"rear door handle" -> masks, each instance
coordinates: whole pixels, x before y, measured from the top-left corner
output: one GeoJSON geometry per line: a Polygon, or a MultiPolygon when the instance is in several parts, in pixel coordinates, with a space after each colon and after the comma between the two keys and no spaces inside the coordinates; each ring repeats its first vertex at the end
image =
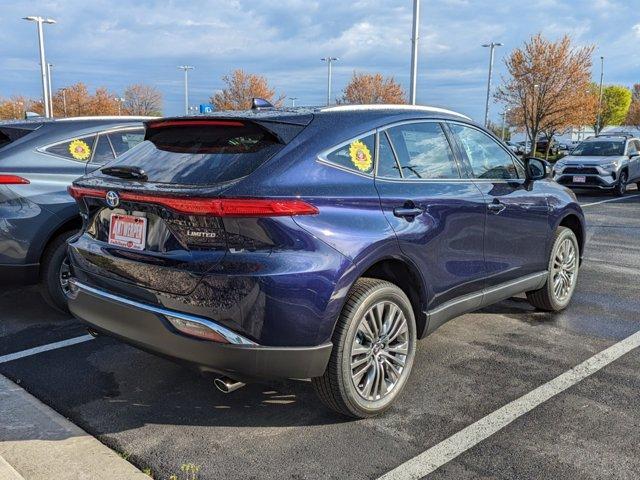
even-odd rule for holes
{"type": "Polygon", "coordinates": [[[423,213],[423,209],[416,207],[398,207],[393,209],[393,212],[396,217],[411,218],[419,215],[423,213]]]}
{"type": "Polygon", "coordinates": [[[506,205],[499,201],[498,200],[494,200],[493,202],[488,204],[487,208],[492,212],[493,212],[497,214],[501,213],[506,207],[506,205]]]}

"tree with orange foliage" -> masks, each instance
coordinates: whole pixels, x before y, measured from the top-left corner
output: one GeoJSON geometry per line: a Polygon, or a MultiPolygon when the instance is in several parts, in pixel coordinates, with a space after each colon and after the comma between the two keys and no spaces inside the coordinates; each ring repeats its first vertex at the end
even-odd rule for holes
{"type": "Polygon", "coordinates": [[[393,77],[384,78],[380,73],[372,74],[367,74],[354,72],[352,78],[349,83],[345,88],[340,103],[359,104],[402,104],[406,103],[406,95],[404,90],[400,84],[395,81],[393,77]]]}
{"type": "Polygon", "coordinates": [[[26,112],[33,112],[42,115],[44,110],[42,102],[43,101],[31,99],[20,95],[14,95],[8,99],[0,99],[0,119],[24,119],[26,112]]]}
{"type": "Polygon", "coordinates": [[[636,83],[633,87],[632,92],[632,102],[628,113],[625,122],[626,125],[631,125],[640,127],[640,83],[636,83]]]}
{"type": "Polygon", "coordinates": [[[241,69],[237,69],[221,78],[226,87],[213,95],[210,100],[217,110],[246,110],[251,108],[253,98],[261,98],[270,102],[277,107],[281,107],[286,96],[282,94],[276,98],[276,94],[274,89],[270,87],[265,77],[255,74],[250,74],[245,72],[241,69]]]}
{"type": "Polygon", "coordinates": [[[124,110],[128,115],[160,116],[162,113],[162,103],[163,99],[162,94],[158,89],[152,86],[141,84],[135,84],[127,87],[124,92],[124,110]]]}
{"type": "Polygon", "coordinates": [[[544,132],[552,135],[569,127],[593,123],[596,112],[593,93],[590,88],[593,46],[574,47],[569,37],[565,36],[556,42],[550,41],[538,34],[534,36],[520,48],[515,49],[505,61],[509,77],[502,86],[497,89],[496,98],[511,108],[510,118],[520,130],[526,132],[528,138],[532,140],[532,155],[535,155],[535,146],[539,133],[544,132]]]}

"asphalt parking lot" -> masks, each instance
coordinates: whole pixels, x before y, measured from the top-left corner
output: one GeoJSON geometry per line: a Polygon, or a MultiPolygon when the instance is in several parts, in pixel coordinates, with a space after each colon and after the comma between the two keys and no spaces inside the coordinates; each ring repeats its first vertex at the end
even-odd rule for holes
{"type": "MultiPolygon", "coordinates": [[[[0,372],[117,451],[140,468],[148,468],[156,479],[180,473],[181,464],[199,465],[198,479],[243,478],[377,478],[559,375],[640,330],[640,194],[634,189],[622,200],[603,194],[580,194],[588,221],[588,244],[576,293],[570,307],[559,316],[536,312],[522,298],[514,298],[484,310],[455,319],[419,344],[415,367],[409,385],[395,407],[381,418],[349,422],[320,406],[308,382],[282,382],[248,386],[227,396],[217,391],[210,380],[195,375],[188,369],[104,337],[3,362],[6,355],[85,335],[85,329],[74,320],[48,310],[34,287],[0,292],[0,372]]],[[[638,375],[640,349],[634,349],[580,382],[549,399],[431,473],[428,478],[575,479],[637,478],[640,471],[640,379],[638,375]]]]}

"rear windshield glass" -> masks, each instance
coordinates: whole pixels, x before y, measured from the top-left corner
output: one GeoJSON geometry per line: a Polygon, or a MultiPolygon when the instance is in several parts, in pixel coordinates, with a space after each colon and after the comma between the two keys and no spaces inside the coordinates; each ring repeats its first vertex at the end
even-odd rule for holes
{"type": "Polygon", "coordinates": [[[276,137],[268,131],[254,124],[233,121],[199,125],[195,122],[181,125],[177,122],[166,122],[167,126],[147,129],[146,140],[127,152],[109,165],[123,165],[140,167],[146,173],[149,182],[197,185],[207,185],[229,181],[248,175],[283,147],[276,137]]]}
{"type": "Polygon", "coordinates": [[[572,155],[579,156],[619,156],[624,155],[625,143],[624,141],[592,141],[588,142],[584,142],[578,145],[571,153],[572,155]]]}

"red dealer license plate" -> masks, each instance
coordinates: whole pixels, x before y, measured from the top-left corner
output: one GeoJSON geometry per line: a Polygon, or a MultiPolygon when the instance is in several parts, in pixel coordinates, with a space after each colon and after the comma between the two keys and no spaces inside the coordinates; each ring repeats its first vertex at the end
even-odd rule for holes
{"type": "Polygon", "coordinates": [[[112,214],[110,218],[110,225],[108,243],[111,244],[136,250],[141,250],[145,249],[147,218],[129,215],[116,214],[112,214]]]}

